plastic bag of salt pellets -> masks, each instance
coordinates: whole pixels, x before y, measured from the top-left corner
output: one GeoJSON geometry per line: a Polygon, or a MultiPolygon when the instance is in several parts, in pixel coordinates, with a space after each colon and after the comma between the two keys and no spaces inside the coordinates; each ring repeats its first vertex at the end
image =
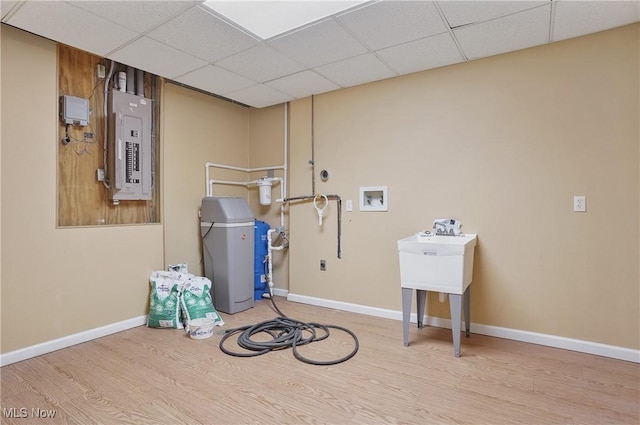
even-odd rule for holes
{"type": "Polygon", "coordinates": [[[205,277],[200,277],[192,276],[185,284],[182,292],[181,301],[182,312],[186,323],[190,320],[201,318],[209,318],[214,320],[216,326],[221,326],[225,324],[219,314],[213,305],[210,293],[211,285],[211,281],[205,277]]]}
{"type": "Polygon", "coordinates": [[[188,274],[188,264],[186,263],[178,263],[180,264],[170,265],[168,267],[168,271],[173,271],[179,273],[188,274]]]}
{"type": "Polygon", "coordinates": [[[149,313],[147,319],[147,326],[153,328],[184,328],[181,319],[179,302],[181,289],[184,281],[178,273],[170,271],[156,271],[151,274],[150,281],[151,288],[149,313]]]}

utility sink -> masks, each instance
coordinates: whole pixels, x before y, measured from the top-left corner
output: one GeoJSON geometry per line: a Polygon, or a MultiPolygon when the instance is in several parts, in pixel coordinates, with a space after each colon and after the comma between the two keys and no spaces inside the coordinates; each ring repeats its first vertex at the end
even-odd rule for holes
{"type": "Polygon", "coordinates": [[[474,254],[477,238],[476,234],[465,234],[457,236],[446,236],[440,235],[424,236],[417,234],[398,241],[398,246],[400,262],[401,286],[405,288],[410,288],[457,294],[462,294],[471,282],[472,277],[474,254]]]}
{"type": "Polygon", "coordinates": [[[449,298],[454,348],[454,357],[460,357],[460,331],[462,310],[464,306],[465,329],[467,338],[470,334],[470,286],[473,274],[474,251],[477,240],[477,234],[464,234],[456,236],[440,235],[427,235],[420,233],[398,241],[403,313],[403,344],[408,347],[409,339],[409,327],[412,292],[416,290],[416,300],[418,328],[422,328],[427,291],[441,292],[449,294],[449,298]]]}

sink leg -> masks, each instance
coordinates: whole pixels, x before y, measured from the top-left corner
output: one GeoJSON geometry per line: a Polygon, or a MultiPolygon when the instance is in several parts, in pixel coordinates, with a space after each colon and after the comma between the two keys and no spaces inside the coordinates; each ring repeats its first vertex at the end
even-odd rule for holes
{"type": "Polygon", "coordinates": [[[452,330],[453,337],[454,351],[454,357],[460,357],[460,347],[461,319],[462,295],[456,294],[449,294],[450,310],[452,330]]]}
{"type": "Polygon", "coordinates": [[[410,319],[411,305],[413,288],[402,288],[402,299],[403,321],[403,342],[404,346],[408,346],[409,327],[410,319]]]}
{"type": "Polygon", "coordinates": [[[426,299],[427,291],[423,290],[416,290],[417,317],[417,328],[423,328],[423,321],[425,310],[426,299]]]}
{"type": "Polygon", "coordinates": [[[463,303],[465,323],[465,328],[466,338],[470,337],[470,296],[471,286],[468,286],[463,295],[463,303]]]}

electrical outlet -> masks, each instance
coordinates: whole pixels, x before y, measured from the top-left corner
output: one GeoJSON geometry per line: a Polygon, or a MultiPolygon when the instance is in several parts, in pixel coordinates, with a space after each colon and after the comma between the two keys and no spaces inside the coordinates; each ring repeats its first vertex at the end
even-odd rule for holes
{"type": "Polygon", "coordinates": [[[326,271],[326,261],[324,260],[320,260],[320,270],[322,271],[326,271]]]}
{"type": "Polygon", "coordinates": [[[586,196],[574,196],[573,205],[573,211],[576,212],[586,212],[586,196]]]}
{"type": "Polygon", "coordinates": [[[348,212],[352,212],[353,210],[353,204],[352,200],[346,200],[346,211],[348,212]]]}
{"type": "Polygon", "coordinates": [[[105,180],[105,174],[104,169],[97,169],[96,171],[96,175],[97,181],[102,182],[105,180]]]}

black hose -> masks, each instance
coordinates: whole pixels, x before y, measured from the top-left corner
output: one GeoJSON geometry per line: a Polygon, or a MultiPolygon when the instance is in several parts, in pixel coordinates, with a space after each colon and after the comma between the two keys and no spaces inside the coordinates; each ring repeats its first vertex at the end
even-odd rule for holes
{"type": "Polygon", "coordinates": [[[270,300],[275,310],[280,316],[274,319],[265,321],[252,325],[244,326],[228,330],[224,334],[219,343],[220,350],[226,354],[238,357],[254,357],[274,351],[291,347],[295,358],[305,363],[313,365],[334,365],[347,361],[355,355],[359,348],[359,342],[355,333],[348,329],[340,326],[314,323],[308,323],[289,318],[281,312],[275,303],[273,295],[270,300]],[[334,360],[320,361],[307,358],[300,354],[297,347],[327,339],[330,334],[329,328],[340,330],[350,335],[354,341],[354,349],[348,355],[334,360]],[[243,352],[236,352],[228,350],[224,345],[227,339],[239,333],[237,341],[238,346],[249,351],[243,352]],[[254,341],[251,336],[264,333],[268,334],[273,338],[269,341],[254,341]],[[318,337],[317,330],[321,330],[322,334],[318,337]]]}

